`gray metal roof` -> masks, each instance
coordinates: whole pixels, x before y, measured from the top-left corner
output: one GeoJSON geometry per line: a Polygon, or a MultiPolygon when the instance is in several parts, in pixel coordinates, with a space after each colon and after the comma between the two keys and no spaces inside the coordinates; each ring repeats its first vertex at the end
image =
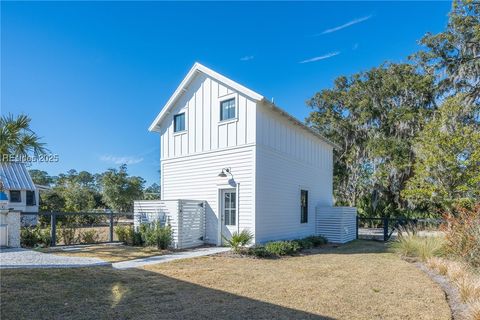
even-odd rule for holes
{"type": "Polygon", "coordinates": [[[14,162],[0,162],[0,179],[3,183],[5,189],[10,190],[36,190],[35,186],[26,168],[24,163],[14,162]]]}

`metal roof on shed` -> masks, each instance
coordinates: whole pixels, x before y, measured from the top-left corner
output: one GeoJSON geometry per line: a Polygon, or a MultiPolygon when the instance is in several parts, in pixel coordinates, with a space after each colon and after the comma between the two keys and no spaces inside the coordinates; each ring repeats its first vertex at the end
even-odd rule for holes
{"type": "Polygon", "coordinates": [[[35,186],[32,180],[24,163],[14,162],[0,162],[0,179],[3,183],[5,189],[10,190],[36,190],[35,186]]]}

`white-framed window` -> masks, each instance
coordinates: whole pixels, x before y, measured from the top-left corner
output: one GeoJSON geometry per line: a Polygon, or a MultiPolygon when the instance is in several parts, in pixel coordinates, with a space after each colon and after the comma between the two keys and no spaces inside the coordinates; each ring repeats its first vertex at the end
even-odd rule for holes
{"type": "Polygon", "coordinates": [[[220,121],[223,121],[236,118],[236,100],[235,98],[231,98],[220,102],[220,121]]]}
{"type": "Polygon", "coordinates": [[[174,115],[174,133],[184,131],[186,130],[185,125],[185,112],[174,115]]]}

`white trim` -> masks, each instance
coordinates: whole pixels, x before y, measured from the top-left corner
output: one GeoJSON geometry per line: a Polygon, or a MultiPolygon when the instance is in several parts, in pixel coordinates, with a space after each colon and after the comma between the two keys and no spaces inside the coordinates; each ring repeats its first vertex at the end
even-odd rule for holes
{"type": "Polygon", "coordinates": [[[239,102],[238,93],[235,92],[219,97],[218,106],[218,116],[219,122],[218,120],[218,125],[228,124],[229,123],[238,121],[238,117],[239,113],[238,110],[238,106],[239,102]],[[233,99],[234,100],[235,108],[235,116],[232,118],[227,119],[223,120],[221,119],[222,109],[222,103],[226,101],[232,100],[233,99]]]}
{"type": "Polygon", "coordinates": [[[183,160],[187,160],[194,159],[194,157],[207,156],[210,154],[215,153],[230,151],[234,151],[238,149],[253,147],[257,145],[254,143],[250,143],[248,144],[241,145],[230,147],[225,147],[217,149],[204,151],[202,152],[198,152],[194,154],[179,156],[166,158],[162,158],[161,161],[164,162],[176,161],[183,160]]]}
{"type": "Polygon", "coordinates": [[[187,87],[192,81],[199,72],[203,73],[210,77],[215,79],[230,87],[236,91],[240,92],[256,101],[260,101],[264,98],[261,95],[218,73],[196,62],[182,81],[173,94],[169,99],[165,105],[150,126],[149,131],[159,132],[158,126],[171,111],[171,109],[180,96],[187,90],[187,87]]]}

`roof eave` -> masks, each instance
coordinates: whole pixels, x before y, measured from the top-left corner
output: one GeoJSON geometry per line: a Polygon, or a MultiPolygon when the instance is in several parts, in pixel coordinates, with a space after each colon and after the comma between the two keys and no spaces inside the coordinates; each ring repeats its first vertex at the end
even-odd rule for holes
{"type": "Polygon", "coordinates": [[[170,112],[170,110],[173,105],[181,95],[185,92],[188,85],[193,79],[196,73],[201,72],[210,77],[217,80],[241,93],[242,93],[254,100],[259,101],[263,100],[265,98],[263,96],[230,79],[218,73],[213,70],[208,68],[197,62],[192,66],[192,67],[175,91],[150,126],[149,129],[150,132],[160,132],[159,125],[170,112]]]}

